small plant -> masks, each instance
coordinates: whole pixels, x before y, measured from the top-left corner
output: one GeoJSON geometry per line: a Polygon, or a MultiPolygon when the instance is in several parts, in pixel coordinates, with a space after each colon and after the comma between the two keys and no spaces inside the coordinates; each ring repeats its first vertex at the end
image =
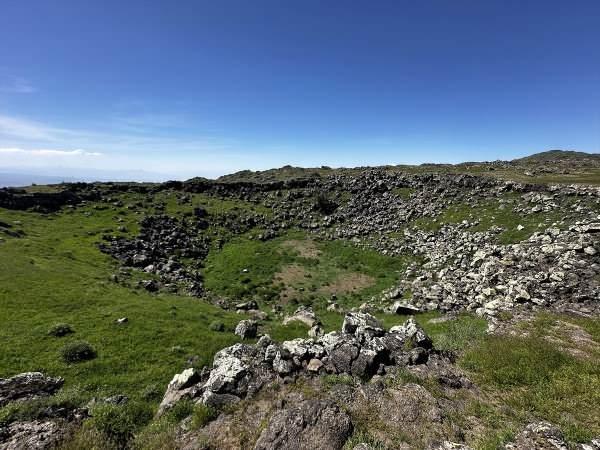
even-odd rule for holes
{"type": "Polygon", "coordinates": [[[210,323],[209,328],[211,331],[219,332],[221,332],[225,331],[225,326],[223,322],[217,321],[212,321],[214,322],[210,323]]]}
{"type": "Polygon", "coordinates": [[[314,209],[324,214],[329,215],[333,213],[337,209],[339,205],[331,199],[327,197],[327,196],[323,194],[318,194],[315,200],[314,209]]]}
{"type": "Polygon", "coordinates": [[[196,429],[203,427],[218,416],[218,412],[213,408],[205,405],[201,403],[194,405],[192,416],[192,427],[196,429]]]}
{"type": "Polygon", "coordinates": [[[360,444],[367,444],[368,449],[379,450],[385,450],[387,447],[381,442],[375,438],[369,433],[362,430],[355,430],[351,437],[347,441],[343,448],[344,450],[348,449],[350,450],[354,448],[360,444]]]}
{"type": "Polygon", "coordinates": [[[327,375],[322,378],[326,386],[331,387],[338,385],[348,385],[352,386],[355,382],[353,377],[349,375],[345,374],[339,375],[327,375]]]}
{"type": "Polygon", "coordinates": [[[144,388],[141,395],[144,400],[151,401],[156,400],[161,398],[162,394],[162,393],[157,384],[150,384],[144,388]]]}
{"type": "Polygon", "coordinates": [[[122,406],[109,404],[102,404],[95,407],[91,412],[91,423],[95,429],[107,436],[111,442],[119,448],[127,448],[127,444],[133,437],[135,432],[150,422],[153,416],[153,411],[147,404],[133,401],[122,406]]]}
{"type": "Polygon", "coordinates": [[[65,336],[74,332],[71,326],[71,325],[64,323],[58,323],[51,327],[48,332],[48,336],[61,337],[65,336]]]}
{"type": "Polygon", "coordinates": [[[171,347],[171,352],[177,354],[181,354],[185,353],[185,349],[181,346],[178,345],[171,347]]]}
{"type": "Polygon", "coordinates": [[[64,361],[68,363],[74,363],[94,359],[97,355],[96,351],[88,342],[82,341],[75,341],[77,342],[72,342],[64,346],[61,350],[61,355],[64,361]]]}
{"type": "Polygon", "coordinates": [[[168,412],[168,419],[175,423],[178,423],[189,416],[194,412],[194,405],[192,401],[188,399],[184,399],[177,402],[168,412]]]}

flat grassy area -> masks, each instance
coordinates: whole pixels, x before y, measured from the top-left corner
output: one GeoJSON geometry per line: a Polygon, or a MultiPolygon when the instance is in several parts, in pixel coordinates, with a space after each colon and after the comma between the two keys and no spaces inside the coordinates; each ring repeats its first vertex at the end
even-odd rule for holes
{"type": "MultiPolygon", "coordinates": [[[[234,238],[219,251],[209,254],[204,268],[205,284],[211,292],[233,299],[252,299],[257,301],[263,310],[268,312],[273,306],[277,306],[283,314],[290,314],[300,305],[311,305],[327,330],[339,329],[344,318],[340,313],[327,311],[328,301],[334,300],[345,310],[358,306],[370,297],[396,284],[411,258],[386,256],[371,250],[360,249],[348,242],[340,241],[315,241],[303,231],[292,231],[265,243],[242,236],[234,238]]],[[[288,338],[306,335],[306,328],[297,329],[297,325],[286,327],[280,325],[281,317],[272,316],[269,326],[276,336],[288,338]]]]}

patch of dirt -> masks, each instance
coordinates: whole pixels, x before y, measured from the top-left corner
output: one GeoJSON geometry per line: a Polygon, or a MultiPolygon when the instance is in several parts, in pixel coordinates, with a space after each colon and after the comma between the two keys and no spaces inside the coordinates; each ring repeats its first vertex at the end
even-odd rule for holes
{"type": "Polygon", "coordinates": [[[373,285],[376,281],[373,277],[357,272],[352,272],[341,274],[328,285],[320,288],[319,292],[327,294],[343,294],[358,291],[373,285]]]}
{"type": "Polygon", "coordinates": [[[308,239],[306,240],[289,240],[282,243],[281,246],[284,248],[293,250],[298,252],[299,256],[305,258],[314,259],[318,259],[321,254],[321,252],[318,248],[315,241],[308,239]]]}
{"type": "Polygon", "coordinates": [[[284,283],[286,286],[292,284],[300,282],[305,280],[308,272],[305,268],[297,264],[292,264],[283,267],[279,272],[275,274],[273,279],[275,283],[284,283]]]}
{"type": "Polygon", "coordinates": [[[575,324],[558,319],[552,327],[553,336],[546,336],[547,340],[556,344],[561,349],[576,357],[585,358],[589,358],[600,353],[600,344],[594,340],[590,334],[581,327],[575,324]]]}
{"type": "Polygon", "coordinates": [[[297,264],[292,264],[283,267],[279,272],[274,275],[273,282],[276,284],[283,283],[285,287],[280,294],[280,299],[285,302],[285,301],[298,295],[298,290],[291,285],[302,283],[306,279],[309,272],[303,267],[297,264]]]}

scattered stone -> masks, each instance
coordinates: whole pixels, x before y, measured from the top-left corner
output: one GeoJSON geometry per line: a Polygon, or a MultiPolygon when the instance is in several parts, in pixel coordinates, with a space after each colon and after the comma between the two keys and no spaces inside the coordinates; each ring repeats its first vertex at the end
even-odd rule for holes
{"type": "Polygon", "coordinates": [[[258,329],[258,324],[256,321],[247,319],[249,320],[243,320],[238,323],[235,329],[235,334],[244,339],[251,339],[256,337],[258,329]]]}
{"type": "Polygon", "coordinates": [[[419,313],[421,309],[405,301],[397,301],[387,310],[391,314],[407,315],[419,313]]]}
{"type": "Polygon", "coordinates": [[[313,358],[309,362],[307,366],[307,370],[311,372],[319,372],[322,367],[323,369],[324,365],[321,360],[313,358]]]}
{"type": "Polygon", "coordinates": [[[161,402],[158,409],[157,416],[161,415],[166,411],[173,407],[176,403],[184,397],[190,395],[190,390],[195,384],[201,380],[199,373],[193,368],[189,368],[179,374],[175,375],[167,387],[167,389],[161,402]]]}

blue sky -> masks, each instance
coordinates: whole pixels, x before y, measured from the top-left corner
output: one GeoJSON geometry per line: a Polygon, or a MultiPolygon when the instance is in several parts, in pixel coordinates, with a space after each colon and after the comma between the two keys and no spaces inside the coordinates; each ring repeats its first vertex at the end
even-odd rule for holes
{"type": "Polygon", "coordinates": [[[340,166],[506,159],[553,148],[600,152],[600,1],[326,1],[127,1],[3,0],[0,17],[0,169],[33,169],[51,174],[94,170],[112,173],[142,170],[173,179],[197,175],[214,176],[246,168],[259,169],[289,164],[307,166],[340,166]]]}

